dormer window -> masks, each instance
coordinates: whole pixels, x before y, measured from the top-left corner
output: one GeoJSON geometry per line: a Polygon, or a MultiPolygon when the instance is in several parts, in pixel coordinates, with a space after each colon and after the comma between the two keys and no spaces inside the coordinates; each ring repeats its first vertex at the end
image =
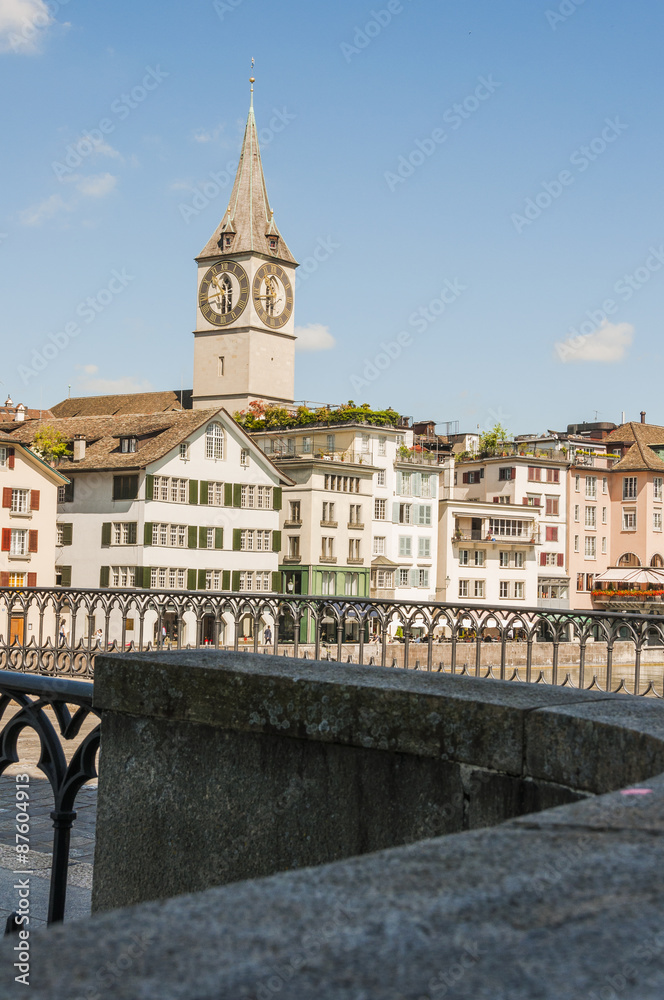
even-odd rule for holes
{"type": "Polygon", "coordinates": [[[269,240],[269,249],[273,251],[277,251],[278,241],[276,237],[270,237],[269,240]]]}
{"type": "Polygon", "coordinates": [[[226,235],[224,238],[224,246],[229,249],[232,245],[232,241],[233,239],[232,235],[226,235]]]}
{"type": "Polygon", "coordinates": [[[135,453],[137,450],[137,438],[132,436],[133,437],[122,437],[120,440],[120,449],[122,453],[135,453]]]}

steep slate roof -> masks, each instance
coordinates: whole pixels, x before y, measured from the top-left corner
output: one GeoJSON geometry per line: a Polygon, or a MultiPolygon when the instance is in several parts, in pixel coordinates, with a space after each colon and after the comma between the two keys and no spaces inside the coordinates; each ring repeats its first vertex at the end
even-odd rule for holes
{"type": "Polygon", "coordinates": [[[269,202],[263,171],[254,114],[252,85],[252,98],[237,172],[228,208],[221,222],[196,260],[218,258],[225,255],[220,243],[223,234],[234,234],[232,245],[227,251],[227,255],[248,252],[257,253],[270,258],[296,264],[296,261],[278,230],[269,202]],[[277,251],[270,250],[268,236],[278,236],[277,251]]]}
{"type": "Polygon", "coordinates": [[[142,413],[146,414],[178,411],[191,408],[192,390],[150,392],[68,398],[51,407],[51,413],[58,418],[67,418],[81,416],[94,416],[142,413]],[[180,401],[182,396],[182,406],[180,401]]]}
{"type": "Polygon", "coordinates": [[[629,427],[633,443],[624,457],[612,467],[612,471],[641,471],[645,470],[658,471],[664,471],[664,460],[660,459],[649,446],[648,442],[655,445],[664,444],[664,428],[633,422],[617,429],[605,440],[610,441],[612,437],[622,431],[622,436],[612,438],[616,442],[628,443],[630,439],[624,431],[629,427]]]}

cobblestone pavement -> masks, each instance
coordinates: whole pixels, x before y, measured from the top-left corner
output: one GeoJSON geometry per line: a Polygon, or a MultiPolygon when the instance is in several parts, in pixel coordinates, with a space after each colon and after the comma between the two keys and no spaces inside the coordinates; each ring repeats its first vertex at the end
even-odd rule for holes
{"type": "MultiPolygon", "coordinates": [[[[17,894],[13,887],[16,879],[16,870],[24,867],[32,870],[30,926],[45,924],[51,870],[53,825],[50,813],[53,808],[53,795],[48,781],[36,765],[39,758],[39,742],[35,732],[25,729],[19,740],[20,762],[8,768],[0,778],[0,905],[1,935],[7,917],[17,906],[17,894]],[[29,864],[24,866],[16,864],[16,804],[15,774],[29,774],[29,864]]],[[[80,788],[75,805],[77,817],[72,828],[67,900],[67,919],[89,915],[94,852],[97,794],[97,784],[95,780],[80,788]]],[[[98,719],[90,719],[76,742],[64,749],[69,760],[79,742],[97,723],[98,719]]]]}

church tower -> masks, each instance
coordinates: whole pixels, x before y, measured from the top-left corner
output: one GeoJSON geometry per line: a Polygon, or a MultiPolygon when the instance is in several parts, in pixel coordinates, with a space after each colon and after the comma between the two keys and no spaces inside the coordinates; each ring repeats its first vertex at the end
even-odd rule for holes
{"type": "Polygon", "coordinates": [[[226,407],[230,412],[245,409],[252,399],[277,404],[292,404],[294,399],[294,280],[297,264],[276,225],[268,199],[260,154],[253,104],[253,77],[251,83],[251,103],[237,172],[228,208],[219,226],[198,257],[198,296],[194,351],[193,408],[226,407]]]}

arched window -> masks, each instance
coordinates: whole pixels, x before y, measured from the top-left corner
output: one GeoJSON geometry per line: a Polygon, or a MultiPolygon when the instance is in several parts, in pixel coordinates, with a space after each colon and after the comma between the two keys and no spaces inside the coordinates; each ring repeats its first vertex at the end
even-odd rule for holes
{"type": "Polygon", "coordinates": [[[621,567],[640,567],[641,563],[638,557],[633,553],[626,553],[621,556],[618,561],[617,565],[621,567]]]}
{"type": "Polygon", "coordinates": [[[218,423],[215,422],[208,425],[206,429],[206,457],[212,459],[223,459],[223,427],[218,423]]]}
{"type": "Polygon", "coordinates": [[[664,558],[660,554],[656,554],[651,558],[650,566],[654,568],[664,568],[664,558]]]}

